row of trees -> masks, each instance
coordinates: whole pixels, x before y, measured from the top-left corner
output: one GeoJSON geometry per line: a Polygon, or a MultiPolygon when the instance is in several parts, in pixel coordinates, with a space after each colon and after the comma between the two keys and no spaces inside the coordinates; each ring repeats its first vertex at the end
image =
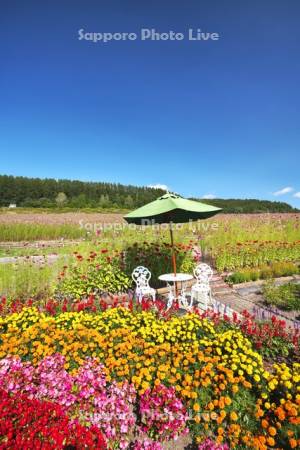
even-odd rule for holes
{"type": "Polygon", "coordinates": [[[224,213],[277,213],[296,212],[300,211],[285,202],[251,199],[211,199],[209,200],[201,200],[201,202],[209,204],[218,207],[222,208],[224,213]]]}
{"type": "MultiPolygon", "coordinates": [[[[14,203],[18,206],[25,207],[38,207],[53,208],[57,206],[75,208],[119,208],[134,209],[156,199],[156,198],[165,193],[163,190],[144,187],[129,186],[111,183],[93,182],[85,182],[74,180],[62,180],[19,177],[0,175],[0,206],[4,207],[14,203]]],[[[273,202],[264,200],[248,199],[244,200],[236,199],[221,199],[205,200],[201,199],[200,201],[223,208],[223,212],[228,213],[285,212],[296,212],[297,210],[293,208],[288,204],[283,202],[273,202]]]]}
{"type": "Polygon", "coordinates": [[[146,203],[151,201],[164,194],[165,192],[159,189],[155,189],[144,187],[129,186],[111,183],[93,182],[85,182],[74,180],[62,180],[19,177],[0,175],[0,206],[8,206],[11,202],[23,207],[45,207],[66,206],[74,208],[94,207],[109,208],[127,208],[129,209],[141,206],[146,203]]]}

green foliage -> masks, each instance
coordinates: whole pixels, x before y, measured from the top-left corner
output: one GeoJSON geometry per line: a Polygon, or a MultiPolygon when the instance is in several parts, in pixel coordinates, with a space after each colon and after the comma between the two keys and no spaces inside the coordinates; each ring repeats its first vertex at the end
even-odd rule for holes
{"type": "Polygon", "coordinates": [[[294,355],[295,349],[293,343],[289,341],[284,337],[278,336],[277,338],[276,336],[272,338],[271,345],[265,345],[260,348],[259,351],[265,358],[271,359],[274,361],[279,358],[288,358],[292,359],[294,355]]]}
{"type": "Polygon", "coordinates": [[[11,299],[27,300],[30,298],[37,300],[49,298],[53,295],[53,293],[57,278],[63,264],[63,261],[58,261],[50,265],[41,263],[33,263],[29,261],[21,261],[14,264],[0,264],[0,295],[11,299]]]}
{"type": "Polygon", "coordinates": [[[63,192],[59,192],[56,197],[55,200],[56,204],[60,207],[64,205],[67,201],[67,197],[65,193],[63,192]]]}
{"type": "Polygon", "coordinates": [[[96,182],[84,182],[76,180],[63,180],[17,177],[4,175],[0,175],[0,206],[7,206],[11,203],[16,203],[17,206],[54,208],[57,203],[60,207],[67,202],[68,207],[74,207],[79,208],[88,207],[95,208],[99,207],[106,208],[116,208],[120,207],[133,208],[138,207],[155,199],[166,192],[158,189],[143,187],[127,186],[119,184],[96,182]]]}
{"type": "MultiPolygon", "coordinates": [[[[171,246],[165,242],[161,244],[148,242],[141,243],[135,243],[131,246],[127,247],[124,252],[125,260],[125,269],[128,276],[130,276],[134,268],[139,265],[147,267],[151,273],[151,286],[156,287],[166,287],[165,283],[158,280],[159,275],[167,273],[172,273],[173,271],[171,246]]],[[[178,245],[175,245],[177,272],[191,273],[196,263],[196,257],[193,253],[192,245],[178,245]]]]}
{"type": "Polygon", "coordinates": [[[255,241],[238,242],[237,244],[228,244],[225,246],[216,246],[211,250],[214,257],[216,267],[218,271],[229,270],[236,270],[240,268],[255,267],[261,267],[261,266],[276,262],[280,263],[285,262],[296,262],[300,261],[300,241],[288,242],[266,241],[262,242],[257,240],[255,241]]]}
{"type": "MultiPolygon", "coordinates": [[[[116,208],[120,207],[133,209],[151,201],[166,193],[160,189],[156,189],[145,187],[127,186],[113,183],[93,182],[84,182],[76,180],[62,180],[19,177],[4,175],[0,175],[0,206],[7,206],[11,203],[15,203],[19,206],[28,207],[35,207],[54,208],[59,194],[63,194],[67,197],[60,196],[58,202],[59,206],[66,204],[66,199],[69,207],[80,208],[95,208],[99,207],[104,208],[116,208]]],[[[201,202],[210,204],[222,208],[224,213],[255,213],[294,212],[298,210],[286,203],[252,199],[200,199],[201,202]]]]}
{"type": "Polygon", "coordinates": [[[266,303],[277,307],[284,310],[300,310],[300,285],[293,283],[289,283],[282,285],[276,286],[271,280],[264,285],[263,292],[266,303]]]}
{"type": "Polygon", "coordinates": [[[60,239],[74,239],[86,237],[86,231],[78,226],[69,224],[58,224],[54,225],[33,223],[32,224],[26,223],[0,223],[0,241],[4,242],[7,241],[26,241],[60,239]]]}
{"type": "Polygon", "coordinates": [[[279,213],[294,212],[299,211],[288,204],[284,202],[272,201],[253,199],[208,199],[210,200],[202,199],[195,199],[204,203],[219,207],[223,209],[223,213],[251,214],[252,213],[279,213]]]}
{"type": "Polygon", "coordinates": [[[290,276],[299,273],[299,268],[297,264],[286,262],[280,263],[275,263],[268,265],[264,265],[260,267],[256,268],[246,268],[236,272],[227,277],[226,281],[235,284],[258,280],[259,279],[268,279],[285,276],[290,276]]]}
{"type": "Polygon", "coordinates": [[[61,275],[56,290],[56,296],[60,298],[64,297],[74,299],[84,299],[91,295],[99,297],[104,294],[117,294],[126,292],[131,287],[132,281],[120,268],[118,263],[118,259],[105,258],[102,254],[99,255],[93,254],[90,257],[85,259],[77,254],[77,261],[69,267],[65,267],[64,271],[61,275]]]}

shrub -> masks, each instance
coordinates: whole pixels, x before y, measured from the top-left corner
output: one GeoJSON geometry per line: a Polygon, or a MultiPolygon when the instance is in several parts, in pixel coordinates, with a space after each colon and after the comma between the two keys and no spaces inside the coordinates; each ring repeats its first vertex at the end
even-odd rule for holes
{"type": "Polygon", "coordinates": [[[93,252],[86,258],[76,253],[76,262],[69,267],[65,267],[59,278],[59,282],[56,289],[56,296],[61,298],[65,297],[78,300],[92,296],[100,297],[104,294],[116,294],[126,292],[130,287],[132,283],[131,279],[121,270],[120,258],[117,256],[112,257],[106,256],[106,250],[103,250],[99,253],[93,252]]]}
{"type": "MultiPolygon", "coordinates": [[[[140,244],[136,243],[133,245],[128,247],[124,252],[124,261],[126,274],[130,277],[134,268],[138,265],[145,265],[151,272],[152,276],[151,281],[151,285],[155,287],[165,286],[165,283],[160,282],[158,279],[159,275],[166,273],[173,272],[171,253],[171,248],[170,244],[164,243],[152,243],[144,242],[140,244]]],[[[178,272],[192,272],[193,269],[201,256],[201,253],[193,246],[193,242],[191,240],[188,245],[179,244],[175,245],[176,260],[178,272]]]]}
{"type": "Polygon", "coordinates": [[[283,285],[277,286],[272,282],[269,282],[264,285],[263,291],[264,297],[266,303],[277,307],[284,310],[300,310],[300,285],[293,283],[288,283],[283,285]]]}
{"type": "Polygon", "coordinates": [[[299,268],[296,264],[289,262],[280,262],[269,265],[264,265],[257,268],[246,268],[234,273],[227,277],[226,281],[235,284],[251,281],[255,281],[259,279],[270,279],[274,277],[289,276],[299,273],[299,268]]]}
{"type": "Polygon", "coordinates": [[[260,278],[263,279],[268,279],[272,278],[273,274],[272,269],[270,266],[263,266],[263,267],[260,271],[260,278]]]}

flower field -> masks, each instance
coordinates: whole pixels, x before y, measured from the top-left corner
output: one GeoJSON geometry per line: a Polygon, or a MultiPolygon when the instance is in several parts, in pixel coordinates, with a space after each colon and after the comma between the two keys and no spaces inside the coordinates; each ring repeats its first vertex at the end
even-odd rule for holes
{"type": "MultiPolygon", "coordinates": [[[[29,259],[26,264],[22,262],[6,265],[5,270],[0,265],[0,294],[14,298],[42,297],[47,298],[52,297],[56,287],[58,274],[64,271],[64,265],[73,266],[73,255],[75,251],[85,259],[95,252],[108,248],[108,257],[115,257],[115,252],[120,253],[125,252],[128,256],[126,261],[128,268],[140,263],[147,265],[153,274],[152,281],[157,284],[157,275],[170,269],[168,230],[149,227],[138,227],[134,230],[125,225],[119,214],[74,213],[48,214],[37,213],[29,215],[24,213],[17,214],[3,213],[0,217],[0,241],[42,239],[59,239],[60,246],[56,248],[54,242],[51,248],[35,248],[24,243],[24,247],[10,250],[0,245],[0,255],[26,255],[39,254],[44,256],[50,252],[56,252],[60,257],[50,271],[46,264],[33,264],[29,259]],[[85,237],[84,241],[61,247],[62,238],[85,237]],[[37,233],[34,231],[35,227],[45,227],[37,233]],[[70,228],[70,235],[63,227],[70,228]]],[[[284,276],[287,271],[298,273],[300,254],[300,214],[261,214],[243,215],[230,214],[218,216],[198,223],[180,224],[174,233],[177,246],[177,257],[180,261],[179,268],[183,271],[190,271],[195,261],[194,256],[204,255],[219,272],[235,272],[234,279],[245,281],[252,279],[269,278],[273,276],[284,276]],[[292,266],[273,269],[275,264],[290,264],[292,266]],[[195,249],[196,253],[190,257],[195,249]]],[[[120,269],[124,269],[124,259],[121,257],[120,269]]]]}
{"type": "Polygon", "coordinates": [[[161,318],[151,310],[137,311],[132,308],[112,308],[98,313],[80,312],[68,312],[49,315],[32,307],[1,317],[0,371],[1,407],[6,410],[11,432],[1,434],[0,448],[8,448],[27,439],[39,439],[43,448],[63,448],[57,442],[74,442],[71,430],[75,428],[78,435],[78,448],[100,448],[104,438],[108,448],[162,448],[163,442],[189,433],[193,442],[203,448],[207,445],[214,445],[218,448],[296,448],[300,443],[299,425],[300,389],[300,363],[276,364],[267,370],[261,353],[238,326],[225,329],[222,322],[193,313],[180,317],[172,315],[167,319],[161,318]],[[27,421],[37,422],[29,436],[25,433],[27,421]],[[41,424],[41,411],[51,402],[45,421],[41,424]],[[34,407],[34,415],[22,412],[34,407]],[[26,406],[18,411],[17,404],[26,406]],[[60,423],[66,424],[61,432],[60,423]]]}
{"type": "MultiPolygon", "coordinates": [[[[204,313],[196,309],[183,315],[179,314],[177,305],[167,312],[162,298],[155,305],[145,299],[138,307],[132,297],[131,270],[140,263],[150,268],[152,274],[151,285],[159,288],[158,275],[171,271],[170,246],[164,230],[132,230],[124,228],[121,232],[112,229],[98,233],[74,248],[66,247],[60,250],[61,256],[51,265],[31,262],[29,255],[24,261],[0,266],[0,449],[121,449],[150,450],[186,448],[204,450],[256,449],[261,450],[298,448],[300,444],[300,382],[299,327],[290,328],[276,317],[266,321],[257,320],[248,310],[231,318],[208,311],[204,313]]],[[[233,283],[299,273],[300,256],[299,215],[273,215],[242,216],[231,215],[205,221],[218,226],[200,231],[185,225],[176,231],[176,254],[179,271],[191,273],[195,265],[205,256],[220,271],[235,272],[227,279],[233,283]]]]}

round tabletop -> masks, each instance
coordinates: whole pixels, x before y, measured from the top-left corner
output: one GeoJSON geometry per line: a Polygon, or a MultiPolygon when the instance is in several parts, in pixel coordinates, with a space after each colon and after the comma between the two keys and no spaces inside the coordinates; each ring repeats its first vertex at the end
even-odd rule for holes
{"type": "Polygon", "coordinates": [[[192,279],[193,279],[193,275],[185,273],[177,273],[176,275],[173,273],[169,273],[167,274],[163,274],[158,277],[159,280],[167,282],[179,282],[188,281],[192,279]]]}

